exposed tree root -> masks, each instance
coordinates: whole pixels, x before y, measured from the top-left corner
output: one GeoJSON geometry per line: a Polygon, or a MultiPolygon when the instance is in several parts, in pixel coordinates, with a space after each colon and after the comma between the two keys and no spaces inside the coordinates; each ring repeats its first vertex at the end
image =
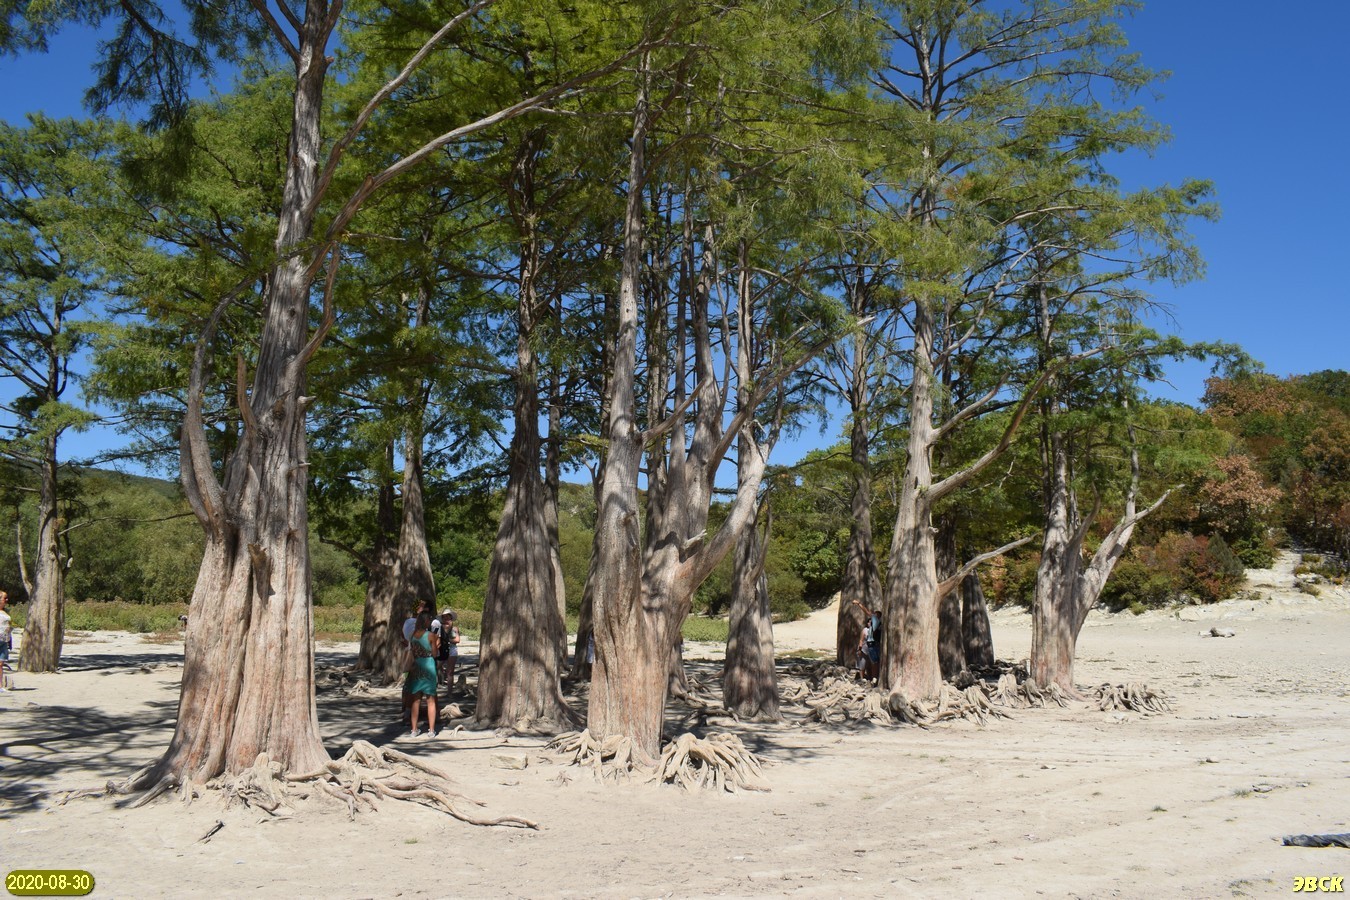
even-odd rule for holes
{"type": "Polygon", "coordinates": [[[771,790],[763,782],[761,763],[743,744],[737,736],[724,733],[713,733],[701,740],[690,733],[683,733],[665,746],[653,777],[656,782],[676,784],[688,790],[705,788],[733,793],[739,790],[764,791],[771,790]]]}
{"type": "Polygon", "coordinates": [[[848,721],[889,721],[891,717],[885,708],[883,696],[865,683],[848,678],[828,677],[816,690],[808,690],[803,683],[784,695],[784,700],[803,704],[811,710],[805,716],[805,721],[826,724],[848,721]]]}
{"type": "Polygon", "coordinates": [[[1169,700],[1162,691],[1155,692],[1143,684],[1113,685],[1105,683],[1095,689],[1094,694],[1098,708],[1103,711],[1122,710],[1159,713],[1172,711],[1169,700]]]}
{"type": "Polygon", "coordinates": [[[143,772],[122,783],[110,782],[102,789],[70,792],[61,799],[61,805],[76,798],[136,793],[132,808],[143,806],[176,788],[185,803],[203,794],[203,787],[219,791],[227,806],[238,803],[274,816],[291,814],[295,802],[315,796],[330,797],[346,807],[350,818],[360,809],[377,810],[376,800],[384,798],[419,803],[473,825],[490,826],[506,825],[537,829],[537,823],[518,816],[484,817],[467,808],[485,805],[458,793],[446,772],[389,747],[378,747],[365,741],[356,741],[343,757],[314,772],[288,775],[283,773],[281,764],[260,753],[252,767],[234,776],[215,779],[204,786],[164,776],[144,790],[133,790],[143,772]]]}
{"type": "Polygon", "coordinates": [[[688,675],[686,689],[680,697],[671,699],[677,699],[694,709],[701,711],[704,717],[709,716],[720,716],[734,719],[738,718],[723,706],[722,699],[716,686],[695,675],[688,675]]]}
{"type": "Polygon", "coordinates": [[[838,665],[828,660],[820,660],[815,662],[794,664],[786,669],[787,674],[803,678],[808,682],[813,690],[820,690],[823,685],[836,679],[843,680],[854,680],[858,674],[856,669],[838,665]]]}
{"type": "Polygon", "coordinates": [[[568,732],[558,735],[544,748],[566,758],[569,764],[590,768],[597,782],[607,779],[615,781],[631,779],[636,770],[647,768],[630,738],[614,735],[598,740],[587,730],[568,732]]]}
{"type": "Polygon", "coordinates": [[[894,694],[887,697],[887,708],[896,720],[924,727],[943,721],[959,719],[970,719],[982,726],[991,718],[1009,718],[1008,714],[992,703],[986,687],[982,684],[974,684],[962,690],[951,684],[945,682],[941,687],[939,695],[935,700],[910,700],[902,695],[894,694]]]}
{"type": "Polygon", "coordinates": [[[1013,672],[1006,672],[1000,678],[990,697],[994,704],[1014,708],[1044,708],[1053,703],[1063,708],[1067,708],[1069,699],[1059,687],[1053,683],[1043,689],[1029,681],[1018,682],[1017,675],[1013,672]]]}

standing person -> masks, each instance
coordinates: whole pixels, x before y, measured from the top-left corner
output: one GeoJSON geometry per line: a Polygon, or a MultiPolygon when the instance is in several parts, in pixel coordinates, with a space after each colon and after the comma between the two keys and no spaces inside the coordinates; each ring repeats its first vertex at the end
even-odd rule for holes
{"type": "Polygon", "coordinates": [[[9,664],[12,640],[12,619],[6,610],[8,603],[8,593],[0,589],[0,691],[6,690],[5,670],[10,668],[9,664]]]}
{"type": "MultiPolygon", "coordinates": [[[[411,652],[411,641],[416,628],[418,616],[422,614],[432,615],[433,608],[429,600],[419,600],[409,613],[402,626],[402,633],[405,649],[411,652]]],[[[404,685],[401,698],[402,707],[400,715],[400,721],[407,716],[412,703],[412,697],[408,689],[408,680],[405,676],[404,685]]]]}
{"type": "Polygon", "coordinates": [[[457,614],[452,610],[448,608],[442,612],[440,619],[441,627],[441,638],[439,659],[442,665],[443,679],[448,695],[453,691],[454,683],[453,679],[458,655],[458,648],[461,638],[460,631],[457,625],[457,614]]]}
{"type": "Polygon", "coordinates": [[[432,737],[436,737],[437,717],[436,697],[438,684],[435,663],[439,641],[431,630],[432,617],[429,611],[421,611],[415,621],[415,627],[410,641],[413,663],[406,680],[406,691],[411,698],[410,709],[410,737],[417,737],[420,710],[424,701],[427,709],[428,734],[432,737]]]}
{"type": "Polygon", "coordinates": [[[865,623],[858,648],[858,668],[866,680],[873,681],[877,679],[879,666],[881,618],[879,610],[870,610],[855,598],[852,602],[864,612],[865,623]]]}

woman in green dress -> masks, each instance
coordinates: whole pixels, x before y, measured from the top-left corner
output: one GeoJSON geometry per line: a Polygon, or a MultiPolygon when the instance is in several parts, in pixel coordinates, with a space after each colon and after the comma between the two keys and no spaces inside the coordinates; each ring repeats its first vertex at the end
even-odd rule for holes
{"type": "Polygon", "coordinates": [[[411,737],[417,737],[420,710],[424,700],[427,710],[428,734],[436,738],[437,714],[436,698],[438,683],[435,661],[438,649],[438,637],[430,630],[431,614],[424,610],[418,615],[410,642],[413,659],[413,664],[407,675],[408,692],[411,697],[411,737]]]}

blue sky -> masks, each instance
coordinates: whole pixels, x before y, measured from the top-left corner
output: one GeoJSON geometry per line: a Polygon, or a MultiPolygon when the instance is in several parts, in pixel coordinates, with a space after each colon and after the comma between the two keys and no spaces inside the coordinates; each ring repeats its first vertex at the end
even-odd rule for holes
{"type": "MultiPolygon", "coordinates": [[[[1350,256],[1350,171],[1344,164],[1350,139],[1350,70],[1345,69],[1342,42],[1350,30],[1350,4],[1329,0],[1295,3],[1282,12],[1255,0],[1154,0],[1125,24],[1133,46],[1150,67],[1172,71],[1158,99],[1145,98],[1151,114],[1172,129],[1173,141],[1153,156],[1130,157],[1114,168],[1129,187],[1199,178],[1214,180],[1223,214],[1220,222],[1193,227],[1208,269],[1204,280],[1179,287],[1156,285],[1156,298],[1172,308],[1174,321],[1157,324],[1192,341],[1220,340],[1238,343],[1277,376],[1350,366],[1350,284],[1343,276],[1343,261],[1350,256]]],[[[59,116],[79,114],[82,94],[89,83],[94,36],[78,31],[58,37],[49,56],[0,59],[0,117],[15,123],[32,110],[59,116]]],[[[1209,368],[1202,363],[1175,364],[1158,395],[1190,403],[1198,402],[1209,368]]],[[[784,463],[835,437],[837,423],[822,438],[814,428],[775,454],[784,463]]],[[[87,453],[119,441],[115,434],[73,436],[67,443],[72,453],[87,453]]]]}

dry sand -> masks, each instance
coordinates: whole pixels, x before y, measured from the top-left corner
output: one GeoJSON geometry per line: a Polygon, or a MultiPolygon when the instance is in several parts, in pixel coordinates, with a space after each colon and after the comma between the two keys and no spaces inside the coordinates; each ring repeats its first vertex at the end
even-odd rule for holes
{"type": "MultiPolygon", "coordinates": [[[[59,675],[16,677],[18,689],[0,697],[0,868],[79,868],[95,874],[98,897],[795,896],[908,897],[1208,897],[1288,895],[1296,875],[1350,876],[1350,852],[1281,847],[1285,833],[1350,832],[1350,591],[1328,589],[1316,599],[1292,590],[1292,556],[1275,569],[1248,573],[1261,598],[1138,616],[1093,614],[1079,644],[1078,683],[1145,682],[1173,698],[1173,714],[1104,713],[1088,707],[1018,711],[983,728],[964,721],[935,727],[803,726],[799,707],[780,726],[736,725],[734,729],[766,762],[770,794],[688,794],[672,787],[600,785],[541,756],[541,739],[512,738],[505,749],[461,749],[446,741],[399,745],[448,769],[489,812],[520,814],[541,822],[540,831],[471,827],[422,807],[391,802],[352,821],[335,805],[304,806],[291,818],[275,820],[210,798],[185,806],[171,799],[134,811],[99,798],[58,804],[63,792],[124,777],[155,757],[173,731],[182,648],[109,632],[74,637],[59,675]],[[498,768],[493,757],[507,752],[529,760],[524,770],[498,768]],[[1215,625],[1237,631],[1231,639],[1198,636],[1215,625]],[[225,824],[207,843],[198,841],[219,820],[225,824]]],[[[339,755],[355,737],[383,744],[401,733],[390,697],[347,697],[338,677],[320,686],[319,717],[331,752],[339,755]]],[[[831,648],[832,610],[777,629],[784,649],[831,648]]],[[[999,612],[993,618],[998,656],[1018,660],[1028,653],[1031,626],[1025,613],[999,612]]],[[[320,671],[335,673],[354,659],[354,645],[321,646],[320,671]]],[[[715,655],[691,645],[689,656],[715,655]]]]}

